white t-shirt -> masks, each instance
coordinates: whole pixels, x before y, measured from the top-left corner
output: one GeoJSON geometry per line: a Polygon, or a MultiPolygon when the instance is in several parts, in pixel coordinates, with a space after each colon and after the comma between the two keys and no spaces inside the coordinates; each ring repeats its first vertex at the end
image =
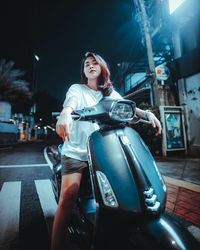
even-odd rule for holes
{"type": "MultiPolygon", "coordinates": [[[[85,121],[73,121],[72,131],[71,130],[70,139],[68,142],[67,137],[62,148],[62,155],[83,161],[87,161],[87,142],[89,135],[100,127],[96,124],[91,122],[85,121]]],[[[69,89],[66,95],[66,98],[64,102],[63,107],[65,107],[70,97],[74,96],[77,97],[78,102],[77,109],[78,110],[82,109],[85,107],[90,107],[97,104],[103,97],[101,91],[96,91],[91,89],[84,84],[73,84],[69,89]]],[[[113,90],[110,96],[111,97],[115,99],[122,99],[122,97],[114,90],[113,90]]]]}

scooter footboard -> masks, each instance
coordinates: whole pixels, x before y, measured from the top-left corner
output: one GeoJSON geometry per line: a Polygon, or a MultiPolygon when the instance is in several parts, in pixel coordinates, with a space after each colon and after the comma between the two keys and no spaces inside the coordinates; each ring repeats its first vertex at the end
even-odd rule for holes
{"type": "Polygon", "coordinates": [[[160,217],[159,217],[154,220],[149,221],[143,225],[142,231],[153,241],[156,246],[156,249],[161,250],[194,250],[200,249],[200,245],[195,238],[191,235],[189,231],[184,228],[180,223],[173,218],[173,220],[169,215],[165,214],[160,217]]]}

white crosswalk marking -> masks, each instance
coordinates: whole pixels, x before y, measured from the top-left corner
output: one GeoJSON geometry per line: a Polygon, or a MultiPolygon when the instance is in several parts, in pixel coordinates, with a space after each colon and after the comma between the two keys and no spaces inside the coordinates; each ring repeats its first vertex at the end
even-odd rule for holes
{"type": "Polygon", "coordinates": [[[4,183],[0,193],[0,250],[4,250],[13,249],[17,248],[18,240],[19,225],[20,207],[21,184],[21,182],[19,181],[15,181],[17,182],[6,182],[4,183]]]}
{"type": "Polygon", "coordinates": [[[6,168],[21,167],[37,167],[50,166],[47,164],[21,164],[17,165],[0,165],[0,168],[6,168]]]}
{"type": "Polygon", "coordinates": [[[57,204],[54,196],[50,180],[35,180],[35,183],[37,191],[40,201],[43,212],[47,226],[48,231],[50,236],[51,236],[52,227],[54,216],[56,212],[57,208],[57,204]]]}

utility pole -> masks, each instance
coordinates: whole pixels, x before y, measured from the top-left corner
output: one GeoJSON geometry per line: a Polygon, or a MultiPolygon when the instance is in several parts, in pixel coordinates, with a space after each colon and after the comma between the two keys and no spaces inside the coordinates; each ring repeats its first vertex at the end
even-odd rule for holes
{"type": "Polygon", "coordinates": [[[159,85],[156,76],[155,71],[155,67],[153,54],[151,37],[150,32],[150,26],[149,19],[148,19],[145,7],[144,0],[134,0],[135,4],[136,7],[138,12],[137,15],[139,15],[139,21],[141,22],[144,33],[147,51],[148,61],[150,71],[153,76],[152,93],[153,97],[153,101],[154,105],[160,106],[161,105],[165,105],[165,100],[163,90],[163,86],[159,85]]]}
{"type": "MultiPolygon", "coordinates": [[[[151,39],[149,25],[150,27],[149,21],[147,16],[146,11],[144,4],[144,0],[138,0],[141,10],[142,18],[143,22],[144,32],[146,43],[147,51],[149,66],[151,73],[153,73],[155,77],[155,68],[155,67],[153,55],[152,44],[151,39]]],[[[153,78],[155,78],[155,85],[157,85],[157,81],[156,77],[153,78]]]]}

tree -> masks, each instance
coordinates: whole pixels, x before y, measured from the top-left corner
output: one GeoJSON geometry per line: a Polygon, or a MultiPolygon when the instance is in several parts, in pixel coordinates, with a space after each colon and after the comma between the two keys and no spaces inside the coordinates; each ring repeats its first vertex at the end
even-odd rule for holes
{"type": "Polygon", "coordinates": [[[6,61],[5,59],[1,59],[0,62],[0,101],[12,102],[21,99],[19,100],[30,99],[31,97],[31,93],[28,87],[29,83],[27,81],[20,79],[21,77],[25,75],[25,72],[24,72],[19,69],[13,69],[14,63],[12,60],[7,62],[6,61]]]}
{"type": "Polygon", "coordinates": [[[29,83],[26,81],[21,79],[21,77],[25,75],[25,72],[24,72],[19,69],[13,69],[14,63],[12,60],[7,62],[6,61],[5,59],[1,59],[0,62],[0,121],[9,121],[11,114],[11,103],[18,101],[27,100],[31,99],[31,93],[28,87],[29,83]]]}

